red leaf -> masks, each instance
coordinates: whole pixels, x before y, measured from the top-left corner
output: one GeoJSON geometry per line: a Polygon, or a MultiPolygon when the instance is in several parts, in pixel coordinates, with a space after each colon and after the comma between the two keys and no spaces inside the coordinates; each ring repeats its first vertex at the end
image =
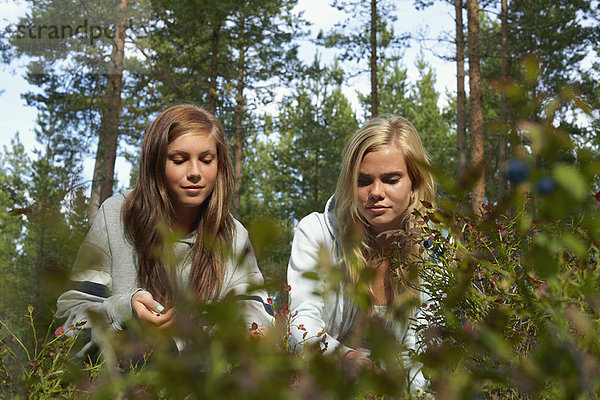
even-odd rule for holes
{"type": "Polygon", "coordinates": [[[58,327],[55,331],[54,333],[55,337],[58,337],[64,334],[65,332],[63,328],[64,327],[58,327]]]}

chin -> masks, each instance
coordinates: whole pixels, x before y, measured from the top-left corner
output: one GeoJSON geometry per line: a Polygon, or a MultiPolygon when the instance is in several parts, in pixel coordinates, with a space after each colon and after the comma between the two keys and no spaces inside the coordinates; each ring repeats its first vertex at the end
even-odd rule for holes
{"type": "Polygon", "coordinates": [[[371,223],[371,230],[375,231],[376,232],[382,232],[389,231],[399,229],[401,224],[399,222],[395,224],[395,221],[383,222],[379,221],[377,222],[371,223]]]}

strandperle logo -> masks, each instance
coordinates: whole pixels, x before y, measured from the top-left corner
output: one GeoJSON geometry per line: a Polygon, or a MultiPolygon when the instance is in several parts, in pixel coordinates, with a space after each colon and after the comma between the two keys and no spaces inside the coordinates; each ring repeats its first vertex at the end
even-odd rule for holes
{"type": "MultiPolygon", "coordinates": [[[[90,23],[86,17],[79,25],[65,24],[17,24],[12,36],[13,38],[19,40],[27,40],[54,41],[69,39],[78,37],[91,45],[95,44],[97,40],[104,39],[115,39],[117,28],[121,26],[115,24],[99,25],[90,23]]],[[[131,19],[124,27],[126,29],[135,30],[133,22],[131,19]]]]}

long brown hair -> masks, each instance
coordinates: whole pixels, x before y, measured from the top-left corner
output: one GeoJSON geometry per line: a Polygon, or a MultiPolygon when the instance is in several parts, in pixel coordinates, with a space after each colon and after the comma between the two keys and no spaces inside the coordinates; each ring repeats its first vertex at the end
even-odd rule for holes
{"type": "Polygon", "coordinates": [[[216,183],[212,193],[203,203],[196,225],[189,284],[199,301],[205,301],[217,295],[221,290],[225,272],[226,256],[223,250],[231,246],[235,228],[234,220],[228,212],[233,189],[233,172],[225,132],[217,118],[203,108],[192,105],[185,104],[170,107],[159,115],[148,129],[143,140],[138,183],[125,201],[122,211],[122,216],[126,231],[137,253],[139,285],[147,290],[160,302],[166,305],[174,301],[177,289],[174,280],[174,265],[169,265],[174,250],[165,240],[165,233],[160,227],[170,225],[174,218],[174,210],[172,201],[169,197],[166,183],[165,170],[169,144],[180,136],[190,132],[200,132],[205,133],[216,142],[218,169],[216,183]]]}
{"type": "MultiPolygon", "coordinates": [[[[358,211],[358,173],[361,162],[366,154],[378,150],[387,145],[395,145],[400,149],[404,157],[412,184],[411,200],[404,214],[403,222],[397,228],[405,233],[410,230],[412,211],[424,209],[422,200],[435,205],[435,182],[427,167],[430,163],[417,131],[409,121],[401,117],[389,115],[382,115],[369,121],[351,137],[344,148],[342,164],[334,195],[336,200],[335,212],[340,231],[340,250],[342,261],[346,266],[350,280],[355,283],[358,281],[360,271],[370,263],[378,260],[380,255],[376,253],[374,244],[375,238],[368,228],[368,224],[358,211]],[[361,234],[358,242],[350,238],[357,237],[357,231],[361,234]]],[[[408,262],[408,258],[400,257],[401,261],[408,262]]]]}

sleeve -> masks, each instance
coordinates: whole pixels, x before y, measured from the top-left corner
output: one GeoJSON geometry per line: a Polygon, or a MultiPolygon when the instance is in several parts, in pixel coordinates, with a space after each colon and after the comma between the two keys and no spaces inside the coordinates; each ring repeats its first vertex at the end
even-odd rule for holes
{"type": "Polygon", "coordinates": [[[321,224],[318,214],[314,213],[302,219],[298,225],[293,241],[287,274],[288,283],[290,287],[290,307],[292,318],[290,329],[291,335],[290,339],[292,351],[301,352],[304,346],[308,344],[318,344],[324,354],[330,354],[336,350],[344,352],[351,350],[329,334],[325,333],[325,337],[316,335],[325,330],[331,321],[325,321],[325,283],[323,278],[316,269],[318,262],[319,250],[325,245],[324,232],[325,227],[321,224]],[[317,280],[307,276],[307,274],[313,274],[317,272],[317,280]]]}
{"type": "MultiPolygon", "coordinates": [[[[69,285],[69,289],[58,298],[56,317],[65,320],[63,327],[67,332],[71,326],[80,329],[79,338],[83,343],[81,354],[87,353],[96,345],[94,325],[99,322],[98,318],[103,318],[113,330],[122,330],[126,321],[131,318],[133,314],[130,301],[133,293],[111,295],[112,283],[112,259],[104,207],[101,207],[88,233],[77,254],[71,274],[69,285]]],[[[78,333],[74,330],[71,330],[72,334],[78,333]]]]}
{"type": "Polygon", "coordinates": [[[236,234],[233,246],[233,258],[230,265],[233,269],[228,280],[225,284],[220,296],[221,298],[230,293],[234,293],[243,305],[243,321],[249,328],[254,322],[260,326],[264,326],[271,327],[274,323],[274,316],[273,308],[267,301],[268,296],[264,288],[264,279],[258,267],[256,259],[249,238],[247,230],[236,220],[236,234]]]}

